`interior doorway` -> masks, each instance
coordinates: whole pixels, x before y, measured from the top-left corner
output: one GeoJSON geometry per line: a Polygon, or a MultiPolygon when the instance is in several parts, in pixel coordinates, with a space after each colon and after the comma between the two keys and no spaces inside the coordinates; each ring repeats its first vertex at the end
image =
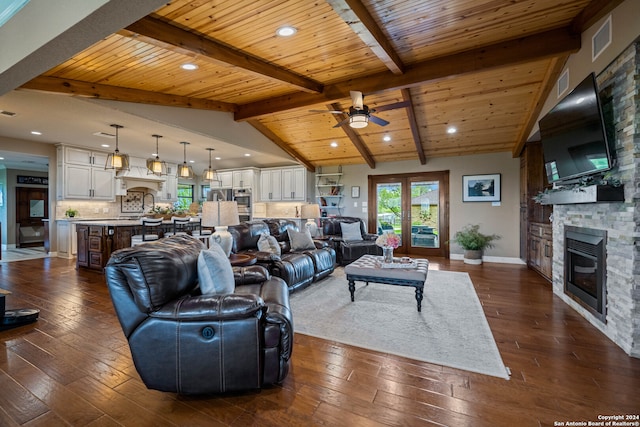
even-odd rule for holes
{"type": "Polygon", "coordinates": [[[42,220],[48,218],[48,188],[24,187],[16,187],[16,247],[19,248],[37,246],[43,246],[45,238],[44,225],[42,220]]]}
{"type": "Polygon", "coordinates": [[[368,196],[370,207],[368,220],[369,232],[381,234],[390,230],[401,236],[401,245],[396,251],[400,253],[424,257],[433,256],[449,258],[449,171],[444,171],[419,173],[369,176],[368,183],[368,196]]]}

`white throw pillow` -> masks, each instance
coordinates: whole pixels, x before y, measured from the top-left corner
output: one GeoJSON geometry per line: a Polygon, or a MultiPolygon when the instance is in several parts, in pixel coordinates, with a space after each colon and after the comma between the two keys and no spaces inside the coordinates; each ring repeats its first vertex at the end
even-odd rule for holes
{"type": "Polygon", "coordinates": [[[342,238],[345,241],[358,241],[363,240],[361,232],[360,223],[358,222],[351,223],[341,222],[340,224],[341,228],[342,238]]]}
{"type": "Polygon", "coordinates": [[[290,242],[291,250],[296,251],[310,250],[317,249],[315,245],[308,229],[304,229],[303,231],[299,232],[289,228],[287,230],[290,242]]]}
{"type": "Polygon", "coordinates": [[[197,263],[198,271],[198,277],[202,295],[225,294],[233,293],[235,289],[235,283],[233,270],[230,261],[219,244],[214,241],[210,243],[209,249],[203,250],[199,254],[197,263]]]}
{"type": "Polygon", "coordinates": [[[260,236],[257,245],[259,251],[268,252],[280,256],[281,254],[281,250],[280,246],[275,237],[265,233],[260,236]]]}

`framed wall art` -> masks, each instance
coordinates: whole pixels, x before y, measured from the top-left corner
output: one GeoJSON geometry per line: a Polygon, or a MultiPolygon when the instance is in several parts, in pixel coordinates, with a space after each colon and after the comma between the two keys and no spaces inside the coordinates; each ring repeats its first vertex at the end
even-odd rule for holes
{"type": "Polygon", "coordinates": [[[501,200],[501,174],[488,174],[484,175],[463,175],[463,202],[492,202],[501,200]]]}
{"type": "Polygon", "coordinates": [[[359,198],[360,196],[360,186],[352,186],[351,189],[351,197],[354,198],[359,198]]]}

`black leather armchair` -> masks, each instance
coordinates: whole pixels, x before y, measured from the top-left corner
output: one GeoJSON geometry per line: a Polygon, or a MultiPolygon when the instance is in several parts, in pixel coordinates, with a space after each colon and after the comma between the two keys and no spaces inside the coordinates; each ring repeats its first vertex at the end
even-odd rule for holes
{"type": "Polygon", "coordinates": [[[113,253],[105,269],[106,279],[116,313],[128,342],[137,371],[148,388],[184,394],[203,394],[254,389],[283,381],[288,372],[293,342],[293,326],[286,284],[280,278],[271,277],[264,267],[254,266],[234,269],[236,284],[234,294],[216,295],[201,295],[198,288],[197,258],[204,246],[199,240],[189,236],[173,236],[149,244],[119,250],[113,253]]]}
{"type": "Polygon", "coordinates": [[[342,266],[346,265],[356,260],[365,254],[378,255],[382,255],[382,248],[376,245],[375,240],[379,235],[367,233],[363,222],[360,218],[354,217],[339,216],[333,217],[321,218],[323,236],[332,244],[335,250],[337,263],[342,266]],[[350,223],[359,222],[362,240],[345,241],[342,236],[341,222],[350,223]]]}

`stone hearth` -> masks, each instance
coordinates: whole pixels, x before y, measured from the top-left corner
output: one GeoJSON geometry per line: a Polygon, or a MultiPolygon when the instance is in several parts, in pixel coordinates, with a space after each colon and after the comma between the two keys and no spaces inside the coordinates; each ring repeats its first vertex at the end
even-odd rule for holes
{"type": "Polygon", "coordinates": [[[640,98],[640,42],[636,42],[629,47],[597,77],[604,109],[613,116],[615,127],[614,147],[617,164],[612,171],[614,177],[619,179],[624,186],[625,197],[623,202],[616,202],[554,205],[553,224],[553,291],[631,356],[640,357],[640,258],[639,254],[640,236],[639,222],[640,212],[640,110],[638,106],[640,98]],[[583,227],[607,231],[606,258],[607,311],[604,323],[564,293],[565,271],[565,256],[564,239],[566,226],[583,227]]]}

